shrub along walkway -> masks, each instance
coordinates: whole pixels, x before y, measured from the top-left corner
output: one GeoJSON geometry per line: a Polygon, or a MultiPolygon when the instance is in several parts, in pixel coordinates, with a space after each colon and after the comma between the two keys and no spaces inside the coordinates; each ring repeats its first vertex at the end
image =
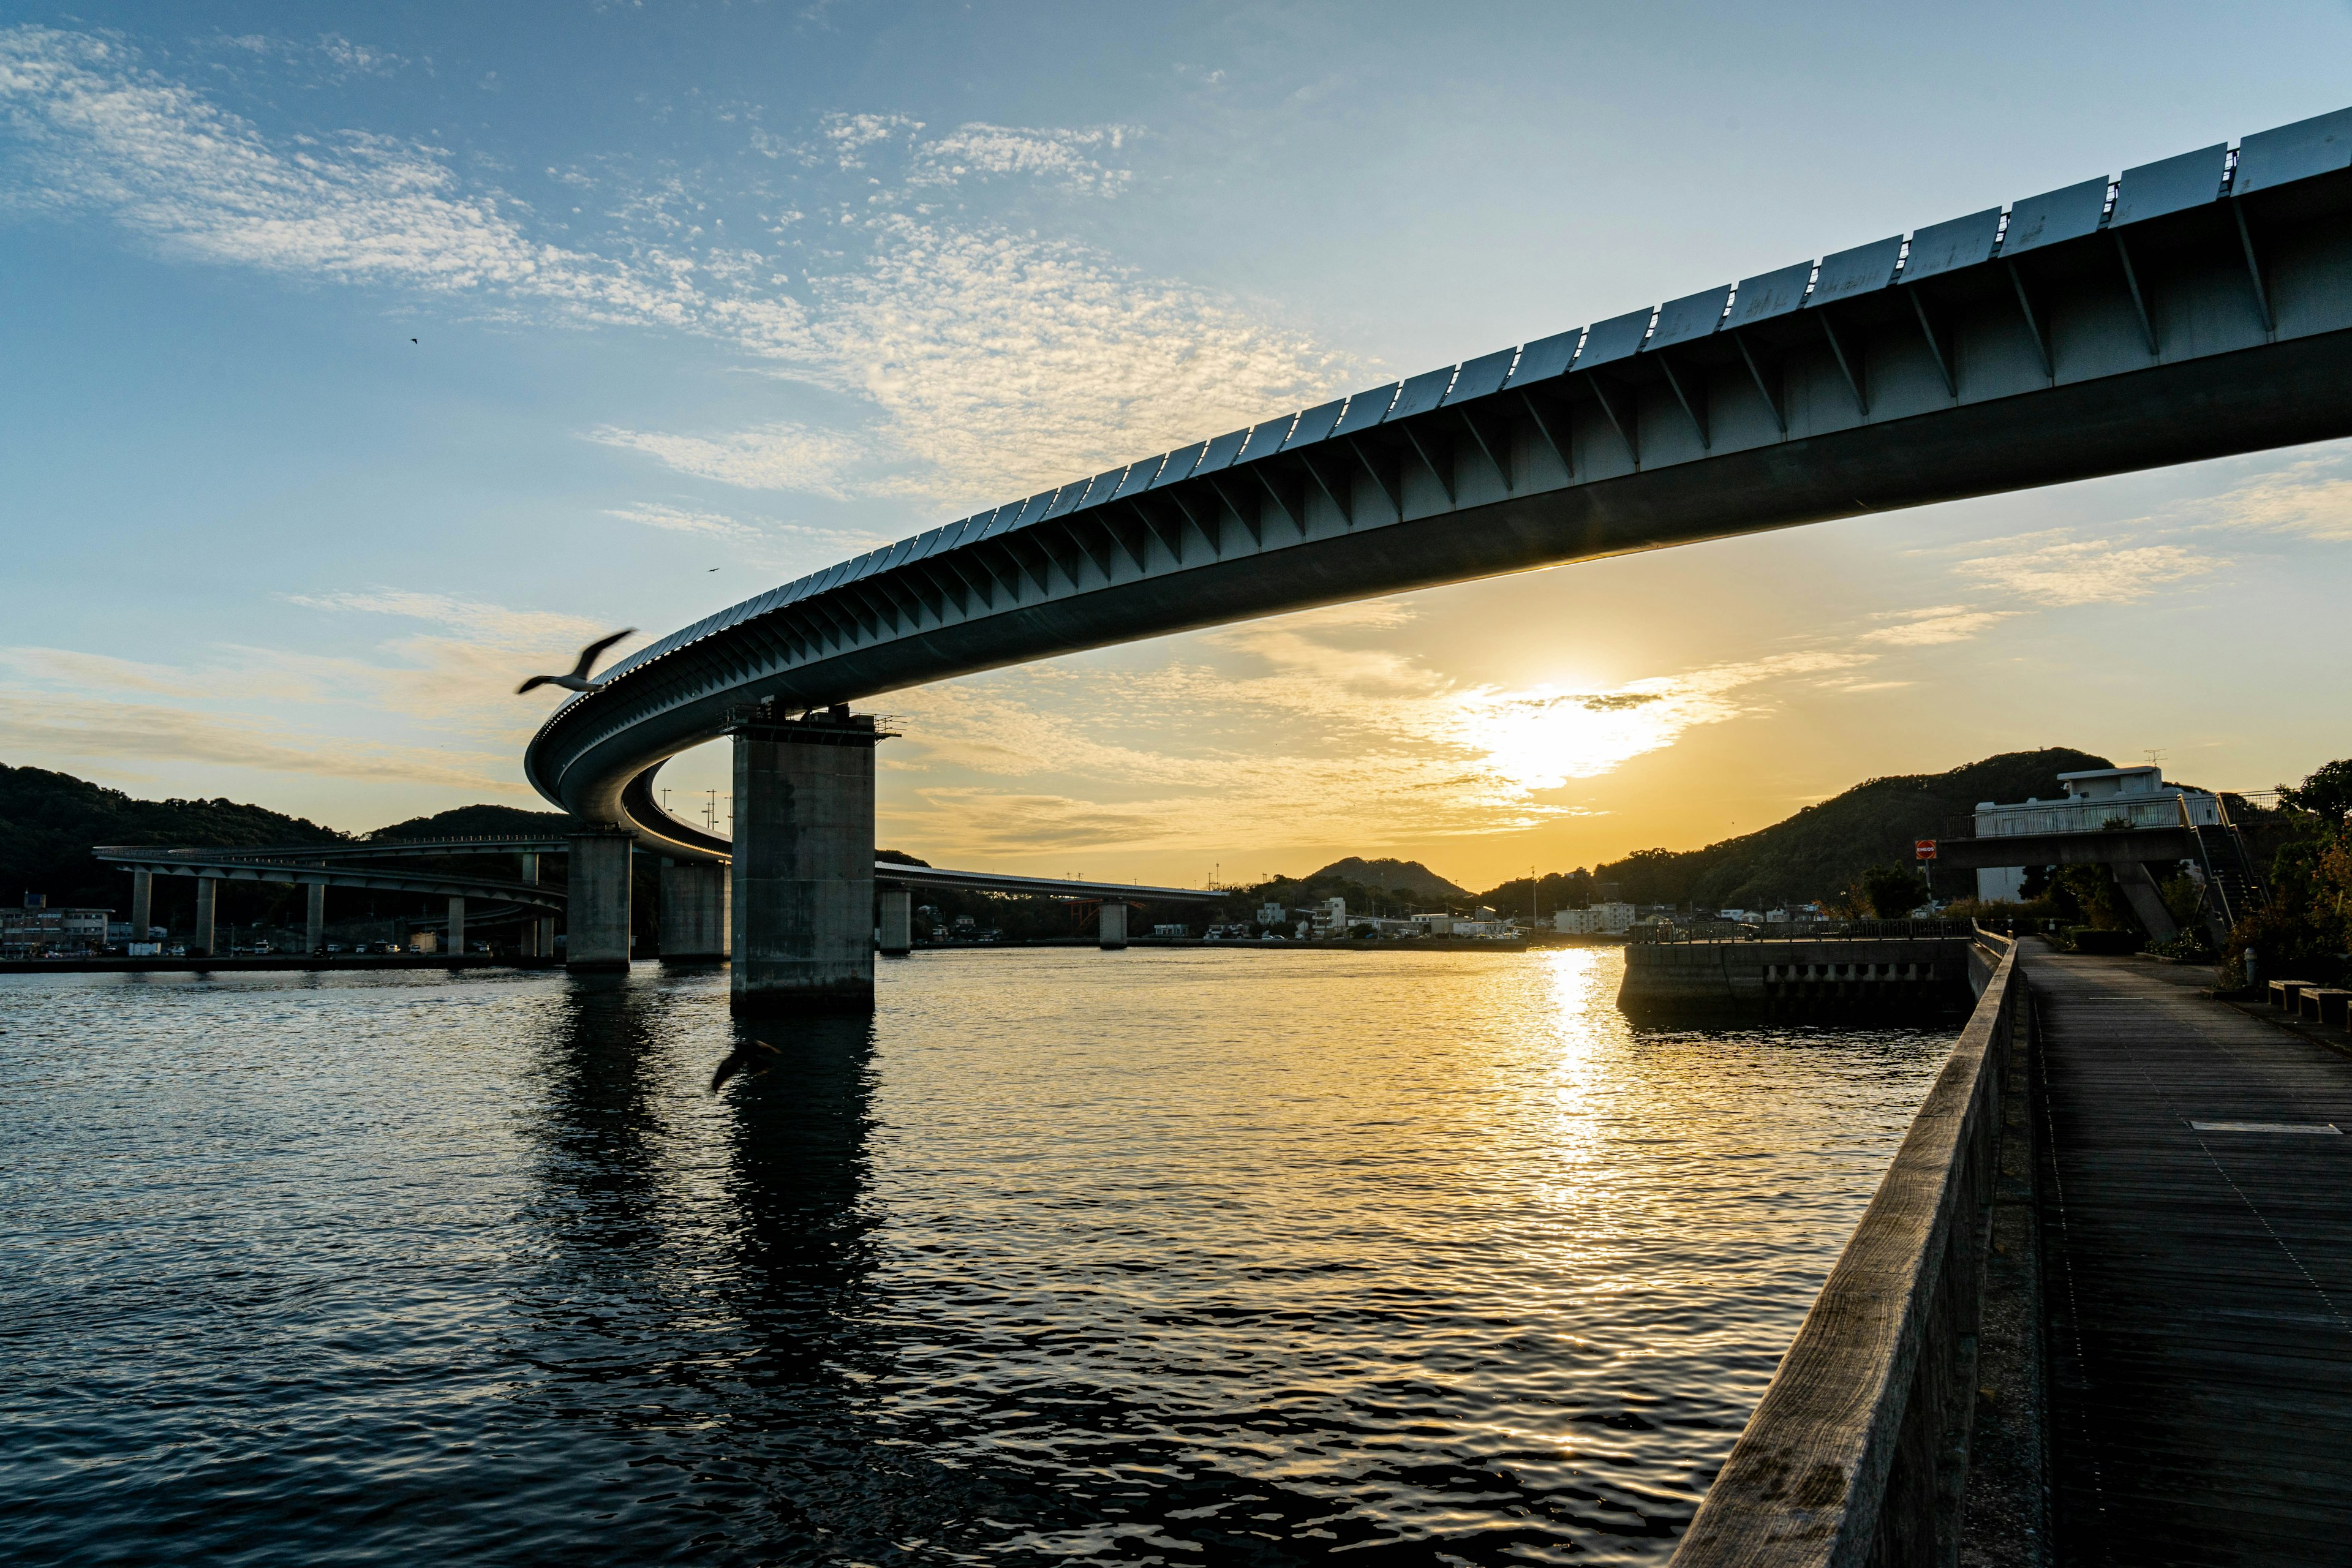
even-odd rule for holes
{"type": "Polygon", "coordinates": [[[2142,960],[2041,955],[2029,973],[2042,1028],[2043,1276],[2058,1562],[2070,1564],[2345,1563],[2352,1559],[2352,1058],[2202,996],[2142,960]]]}

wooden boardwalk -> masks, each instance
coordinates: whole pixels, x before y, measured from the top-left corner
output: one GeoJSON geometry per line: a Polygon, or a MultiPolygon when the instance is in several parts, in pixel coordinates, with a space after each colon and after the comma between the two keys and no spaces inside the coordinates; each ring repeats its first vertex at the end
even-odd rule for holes
{"type": "Polygon", "coordinates": [[[2201,996],[2145,961],[2034,954],[2028,970],[2041,1023],[2042,1216],[2057,1561],[2063,1564],[2352,1564],[2352,1058],[2201,996]],[[2337,1126],[2343,1135],[2194,1125],[2337,1126]]]}

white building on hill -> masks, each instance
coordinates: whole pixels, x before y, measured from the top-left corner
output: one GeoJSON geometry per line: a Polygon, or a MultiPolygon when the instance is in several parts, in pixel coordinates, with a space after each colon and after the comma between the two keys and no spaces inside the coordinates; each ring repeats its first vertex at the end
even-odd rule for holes
{"type": "MultiPolygon", "coordinates": [[[[2220,824],[2220,805],[2213,795],[2164,783],[2159,766],[2147,764],[2058,774],[2067,793],[2060,798],[2008,805],[1981,802],[1974,813],[1975,837],[1980,839],[2028,835],[2098,831],[2117,821],[2133,827],[2165,827],[2179,826],[2185,807],[2190,821],[2201,826],[2220,824]]],[[[1979,900],[2019,900],[2027,867],[1979,868],[1977,873],[1979,900]]]]}

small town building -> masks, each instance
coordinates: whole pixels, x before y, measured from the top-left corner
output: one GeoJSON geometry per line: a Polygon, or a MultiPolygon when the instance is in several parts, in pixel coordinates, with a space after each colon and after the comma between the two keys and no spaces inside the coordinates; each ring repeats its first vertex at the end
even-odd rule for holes
{"type": "Polygon", "coordinates": [[[1612,901],[1593,904],[1583,910],[1560,910],[1554,912],[1552,921],[1555,931],[1571,934],[1624,934],[1635,921],[1637,911],[1632,904],[1612,901]]]}
{"type": "Polygon", "coordinates": [[[97,952],[107,946],[110,909],[47,907],[45,895],[27,893],[22,909],[0,910],[0,953],[13,958],[97,952]]]}

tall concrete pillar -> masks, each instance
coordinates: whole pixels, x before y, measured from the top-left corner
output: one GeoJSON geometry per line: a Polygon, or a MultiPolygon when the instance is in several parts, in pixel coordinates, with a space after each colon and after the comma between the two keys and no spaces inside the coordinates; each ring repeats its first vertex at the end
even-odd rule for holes
{"type": "Polygon", "coordinates": [[[664,865],[660,871],[661,901],[660,957],[667,962],[719,962],[729,956],[731,894],[729,868],[714,863],[664,865]]]}
{"type": "Polygon", "coordinates": [[[814,1011],[870,1011],[874,1004],[874,751],[883,737],[872,719],[838,707],[798,721],[761,718],[734,731],[733,956],[730,978],[731,1005],[739,1016],[770,1016],[814,1011]]]}
{"type": "Polygon", "coordinates": [[[201,876],[197,878],[194,929],[189,945],[190,956],[212,956],[214,952],[217,891],[220,880],[217,877],[201,876]]]}
{"type": "Polygon", "coordinates": [[[571,837],[570,879],[566,903],[567,967],[573,972],[626,972],[630,955],[632,837],[617,829],[601,833],[571,837]]]}
{"type": "Polygon", "coordinates": [[[321,880],[307,884],[306,937],[304,951],[306,954],[316,954],[325,944],[325,914],[327,884],[321,880]]]}
{"type": "Polygon", "coordinates": [[[911,951],[911,891],[903,886],[886,886],[879,889],[877,897],[878,910],[877,949],[883,956],[908,957],[911,951]]]}
{"type": "Polygon", "coordinates": [[[1128,929],[1129,907],[1123,903],[1107,901],[1100,904],[1098,911],[1098,943],[1100,948],[1107,951],[1125,950],[1128,945],[1128,929]]]}
{"type": "Polygon", "coordinates": [[[132,870],[129,942],[143,943],[151,940],[149,933],[152,923],[152,872],[143,869],[132,870]]]}
{"type": "Polygon", "coordinates": [[[450,896],[448,900],[446,950],[453,954],[462,956],[466,952],[466,901],[463,896],[450,896]]]}
{"type": "MultiPolygon", "coordinates": [[[[552,921],[526,918],[519,924],[518,954],[524,957],[548,957],[552,955],[552,921]]],[[[535,852],[519,854],[519,881],[534,886],[540,882],[540,855],[535,852]]]]}

